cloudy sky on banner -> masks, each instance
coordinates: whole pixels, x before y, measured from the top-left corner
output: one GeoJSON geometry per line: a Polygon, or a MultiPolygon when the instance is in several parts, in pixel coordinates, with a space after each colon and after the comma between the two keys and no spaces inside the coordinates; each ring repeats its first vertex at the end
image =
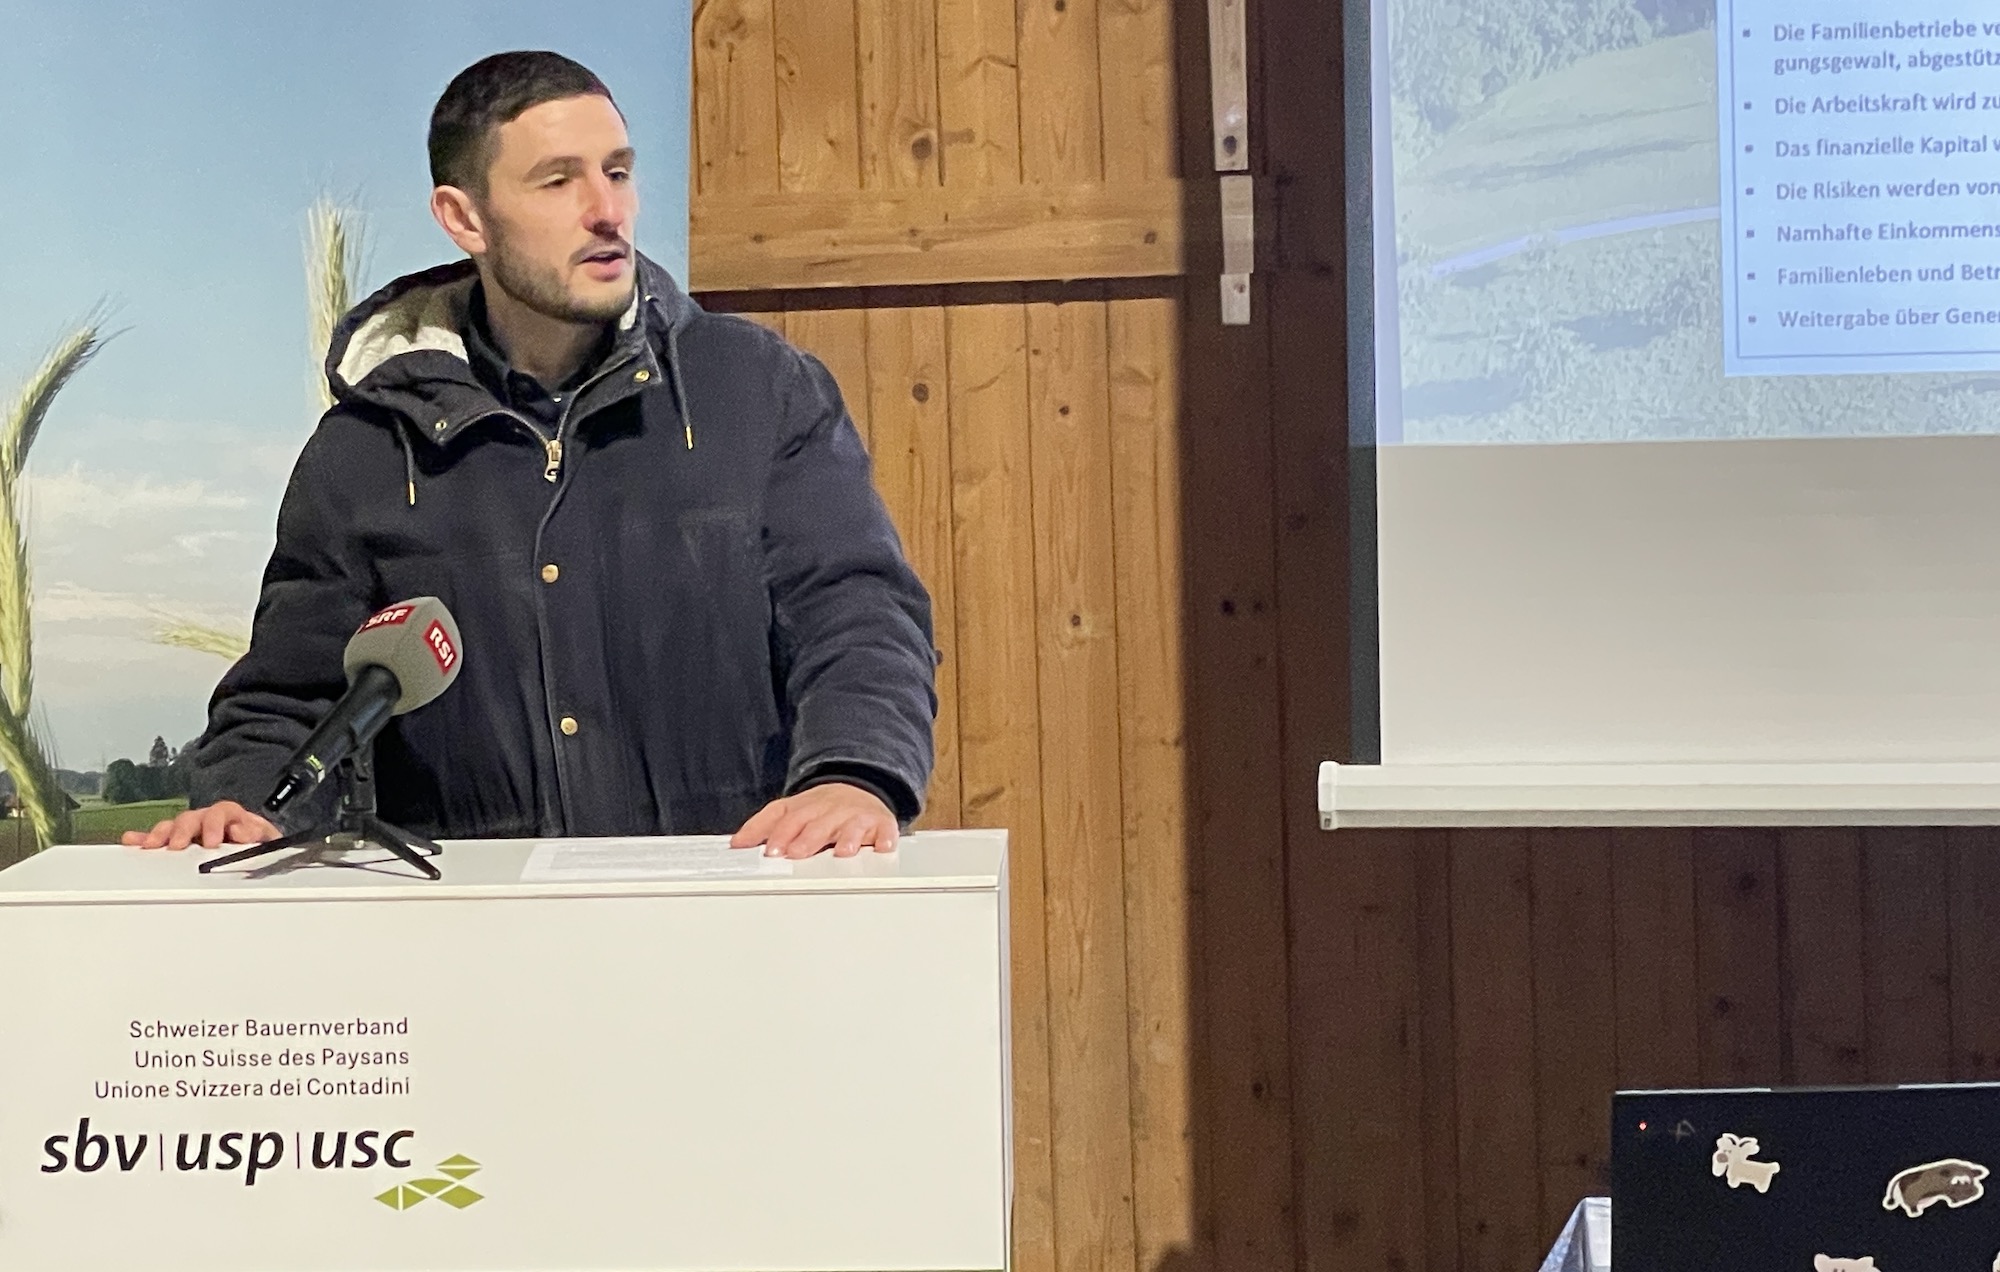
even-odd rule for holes
{"type": "Polygon", "coordinates": [[[221,659],[157,644],[154,633],[176,619],[247,631],[283,485],[312,422],[303,279],[304,210],[323,192],[363,210],[369,250],[364,290],[455,255],[428,215],[424,131],[431,105],[452,74],[483,55],[508,48],[554,48],[594,68],[619,98],[641,156],[640,248],[685,279],[690,0],[569,6],[550,0],[431,0],[422,6],[365,0],[330,7],[249,0],[0,0],[0,165],[0,396],[9,401],[52,343],[101,303],[117,336],[61,397],[28,465],[36,593],[38,703],[65,767],[93,768],[114,757],[143,755],[156,733],[177,746],[200,732],[221,659]]]}

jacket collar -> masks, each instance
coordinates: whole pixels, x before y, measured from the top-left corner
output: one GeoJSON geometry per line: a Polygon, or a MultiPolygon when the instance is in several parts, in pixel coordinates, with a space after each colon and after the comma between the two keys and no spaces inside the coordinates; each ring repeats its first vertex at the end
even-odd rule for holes
{"type": "MultiPolygon", "coordinates": [[[[336,402],[384,409],[408,421],[414,433],[438,446],[449,442],[469,425],[506,410],[474,373],[465,342],[471,299],[479,275],[470,259],[407,275],[388,284],[352,310],[335,329],[324,368],[336,402]]],[[[589,381],[574,409],[580,418],[662,379],[660,352],[700,310],[664,269],[640,253],[633,303],[619,320],[609,356],[589,381]],[[630,374],[603,374],[613,365],[630,374]]]]}

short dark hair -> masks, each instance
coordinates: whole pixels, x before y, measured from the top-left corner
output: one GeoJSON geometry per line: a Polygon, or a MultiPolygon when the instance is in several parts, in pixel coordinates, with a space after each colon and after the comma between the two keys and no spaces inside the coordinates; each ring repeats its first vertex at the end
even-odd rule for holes
{"type": "Polygon", "coordinates": [[[543,51],[512,51],[488,56],[463,70],[449,83],[432,111],[427,146],[434,185],[450,185],[484,195],[492,159],[494,131],[533,107],[555,100],[594,95],[616,102],[607,86],[589,69],[558,53],[543,51]]]}

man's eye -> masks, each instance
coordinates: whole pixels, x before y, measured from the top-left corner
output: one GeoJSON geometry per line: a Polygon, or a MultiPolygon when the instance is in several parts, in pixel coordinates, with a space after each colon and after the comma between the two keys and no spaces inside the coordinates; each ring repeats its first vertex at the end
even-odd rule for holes
{"type": "Polygon", "coordinates": [[[563,176],[555,176],[544,181],[543,188],[554,188],[562,185],[567,182],[567,178],[563,176]]]}
{"type": "Polygon", "coordinates": [[[619,169],[621,170],[613,170],[607,175],[615,182],[626,182],[632,179],[631,171],[619,169]]]}

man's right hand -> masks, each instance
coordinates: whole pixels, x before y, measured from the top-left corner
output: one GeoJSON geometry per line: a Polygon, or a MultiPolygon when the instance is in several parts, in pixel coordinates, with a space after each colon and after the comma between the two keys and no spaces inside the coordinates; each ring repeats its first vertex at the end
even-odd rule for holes
{"type": "Polygon", "coordinates": [[[206,848],[264,843],[281,837],[282,832],[268,820],[231,801],[222,801],[202,809],[190,809],[169,820],[160,821],[150,832],[130,831],[121,836],[124,846],[151,849],[183,850],[196,843],[206,848]]]}

